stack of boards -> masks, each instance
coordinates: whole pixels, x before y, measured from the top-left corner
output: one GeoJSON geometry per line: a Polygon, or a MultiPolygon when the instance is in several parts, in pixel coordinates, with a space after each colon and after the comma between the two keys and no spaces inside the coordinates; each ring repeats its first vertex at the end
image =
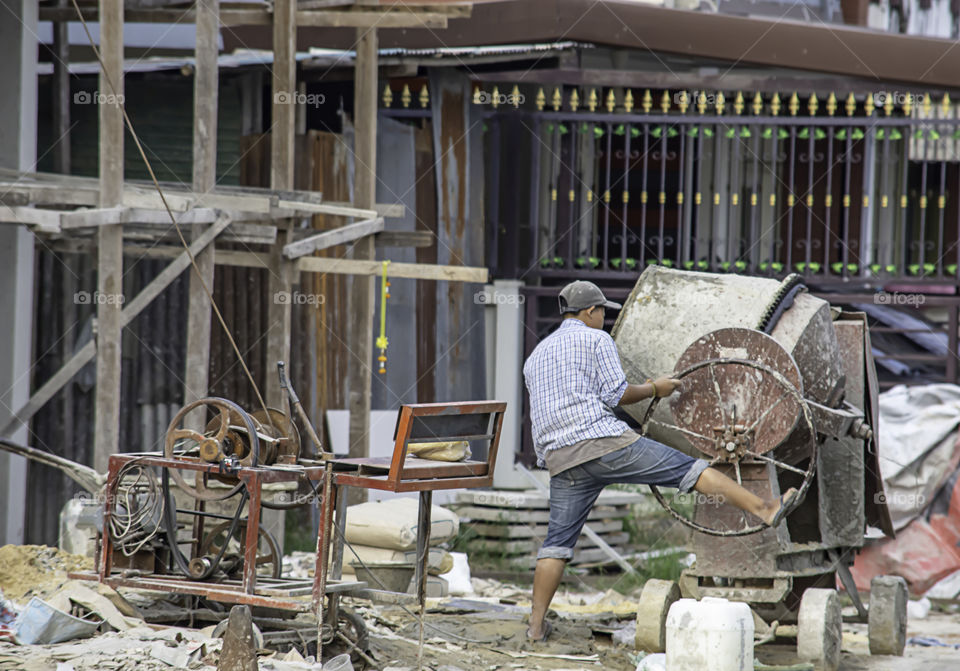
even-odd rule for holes
{"type": "MultiPolygon", "coordinates": [[[[549,516],[549,498],[535,490],[524,491],[502,490],[466,490],[458,493],[456,503],[449,506],[457,512],[463,529],[470,529],[465,547],[472,563],[487,563],[480,558],[488,558],[492,563],[512,569],[528,569],[534,567],[536,554],[545,538],[549,516]]],[[[620,554],[627,555],[634,551],[629,545],[629,536],[625,529],[624,519],[633,514],[633,504],[646,502],[647,497],[641,494],[604,490],[589,514],[587,524],[609,545],[620,554]]],[[[612,562],[611,558],[585,534],[581,534],[570,565],[603,565],[612,562]]]]}

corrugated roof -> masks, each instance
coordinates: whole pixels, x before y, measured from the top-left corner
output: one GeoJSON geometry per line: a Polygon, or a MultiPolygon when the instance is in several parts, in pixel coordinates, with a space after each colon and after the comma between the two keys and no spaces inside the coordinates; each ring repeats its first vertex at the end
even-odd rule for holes
{"type": "MultiPolygon", "coordinates": [[[[459,61],[463,59],[497,56],[523,56],[529,54],[539,54],[588,46],[567,41],[553,43],[504,45],[472,47],[408,49],[404,48],[388,48],[379,50],[380,58],[387,63],[392,59],[419,58],[455,59],[459,61]]],[[[126,73],[138,73],[193,68],[196,60],[189,56],[176,57],[164,56],[126,59],[124,67],[126,73]]],[[[355,56],[355,51],[321,48],[312,48],[306,52],[297,52],[296,61],[313,66],[325,67],[334,66],[352,67],[355,56]]],[[[270,66],[273,62],[273,51],[239,49],[230,54],[222,54],[219,59],[219,68],[224,69],[258,66],[270,66]]],[[[68,67],[71,75],[94,75],[99,73],[99,63],[94,62],[71,62],[68,67]]],[[[38,63],[38,75],[53,75],[53,64],[49,62],[38,63]]]]}
{"type": "MultiPolygon", "coordinates": [[[[960,51],[953,40],[902,35],[849,26],[784,20],[773,17],[748,17],[671,9],[622,0],[507,0],[476,4],[469,18],[450,19],[447,29],[382,30],[378,36],[382,48],[443,49],[529,42],[543,44],[565,40],[659,53],[670,53],[725,61],[824,72],[873,79],[879,82],[906,82],[932,87],[957,87],[960,68],[960,51]]],[[[356,40],[354,28],[299,28],[298,41],[302,47],[313,44],[348,47],[356,40]]],[[[269,48],[273,37],[268,26],[235,26],[223,34],[227,47],[245,45],[269,48]]]]}

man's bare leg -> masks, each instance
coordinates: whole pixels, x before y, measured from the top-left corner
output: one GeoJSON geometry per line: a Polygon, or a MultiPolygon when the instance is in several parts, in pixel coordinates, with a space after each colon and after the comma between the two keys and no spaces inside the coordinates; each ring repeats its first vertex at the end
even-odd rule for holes
{"type": "Polygon", "coordinates": [[[566,563],[565,559],[551,558],[542,558],[537,561],[533,586],[532,606],[529,627],[526,635],[535,640],[540,639],[543,634],[544,617],[561,580],[566,563]]]}
{"type": "MultiPolygon", "coordinates": [[[[782,505],[781,500],[773,499],[767,501],[747,490],[727,476],[712,468],[707,468],[700,476],[694,488],[702,494],[723,496],[726,501],[741,509],[754,515],[769,524],[774,518],[782,505]]],[[[790,488],[781,499],[785,500],[794,492],[796,488],[790,488]]]]}

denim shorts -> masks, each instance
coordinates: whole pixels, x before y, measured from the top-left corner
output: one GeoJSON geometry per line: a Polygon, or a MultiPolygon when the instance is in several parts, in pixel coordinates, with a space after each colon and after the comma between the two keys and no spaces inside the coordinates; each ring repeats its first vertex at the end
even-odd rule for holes
{"type": "Polygon", "coordinates": [[[606,485],[618,483],[645,484],[678,488],[682,493],[691,491],[708,464],[705,460],[693,458],[681,452],[649,438],[640,437],[637,441],[623,448],[561,472],[550,479],[550,510],[547,536],[536,558],[572,559],[574,547],[590,511],[600,493],[606,485]]]}

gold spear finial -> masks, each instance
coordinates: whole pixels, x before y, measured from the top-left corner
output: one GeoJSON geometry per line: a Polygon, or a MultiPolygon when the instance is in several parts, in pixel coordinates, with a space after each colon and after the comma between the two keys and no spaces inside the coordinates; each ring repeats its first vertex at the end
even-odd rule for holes
{"type": "Polygon", "coordinates": [[[848,116],[853,116],[856,110],[856,101],[853,93],[850,91],[846,100],[845,105],[845,109],[848,116]]]}

